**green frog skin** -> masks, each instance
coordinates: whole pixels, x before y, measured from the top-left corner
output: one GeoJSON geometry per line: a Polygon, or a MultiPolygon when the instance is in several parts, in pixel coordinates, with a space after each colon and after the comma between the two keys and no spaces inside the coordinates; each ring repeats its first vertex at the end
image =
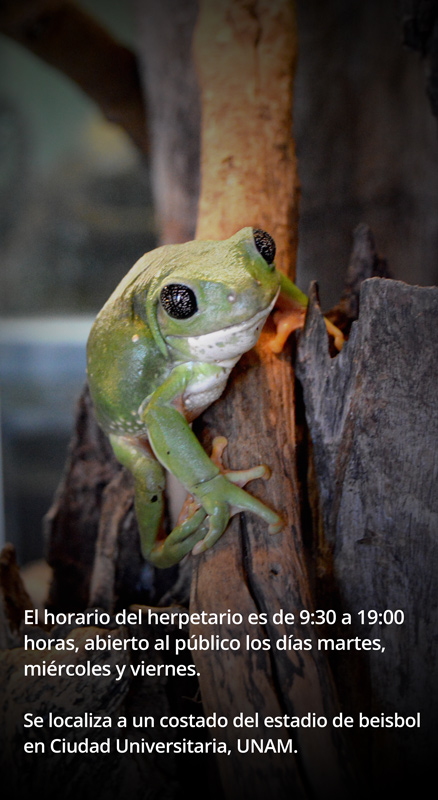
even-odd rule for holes
{"type": "Polygon", "coordinates": [[[206,454],[189,424],[222,394],[232,369],[242,354],[254,346],[281,290],[295,306],[304,307],[308,298],[274,267],[275,243],[266,232],[247,227],[225,241],[197,241],[160,247],[140,258],[117,287],[95,320],[87,345],[88,379],[98,421],[109,437],[117,459],[133,474],[135,485],[135,506],[144,558],[158,567],[168,567],[178,562],[191,551],[195,555],[209,549],[224,532],[233,513],[249,511],[265,520],[273,534],[282,528],[279,515],[243,489],[244,483],[265,473],[263,465],[244,472],[225,472],[206,454]],[[171,472],[194,498],[189,514],[165,539],[160,538],[165,478],[165,470],[171,472]]]}

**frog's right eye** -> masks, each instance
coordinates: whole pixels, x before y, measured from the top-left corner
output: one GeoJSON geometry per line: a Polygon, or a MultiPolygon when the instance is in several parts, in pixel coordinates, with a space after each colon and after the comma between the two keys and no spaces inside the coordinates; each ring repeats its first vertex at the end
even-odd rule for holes
{"type": "Polygon", "coordinates": [[[194,315],[198,309],[196,297],[192,289],[185,285],[181,284],[170,284],[163,287],[160,293],[160,301],[163,308],[170,317],[177,319],[185,319],[194,315]]]}

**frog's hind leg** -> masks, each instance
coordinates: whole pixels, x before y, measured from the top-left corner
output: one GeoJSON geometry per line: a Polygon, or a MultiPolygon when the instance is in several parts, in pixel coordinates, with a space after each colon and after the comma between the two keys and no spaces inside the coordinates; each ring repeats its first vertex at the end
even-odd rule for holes
{"type": "Polygon", "coordinates": [[[173,566],[181,560],[205,534],[202,524],[207,513],[198,505],[192,504],[188,514],[171,534],[165,538],[162,524],[164,507],[165,471],[155,457],[147,441],[143,440],[113,435],[109,438],[115,454],[122,465],[128,469],[134,477],[135,487],[135,509],[140,535],[141,549],[143,557],[155,566],[162,568],[173,566]]]}
{"type": "Polygon", "coordinates": [[[134,478],[135,486],[135,508],[140,535],[142,555],[148,560],[162,529],[164,506],[165,473],[161,465],[155,457],[147,441],[120,436],[112,435],[110,440],[115,454],[120,463],[130,471],[134,478]]]}

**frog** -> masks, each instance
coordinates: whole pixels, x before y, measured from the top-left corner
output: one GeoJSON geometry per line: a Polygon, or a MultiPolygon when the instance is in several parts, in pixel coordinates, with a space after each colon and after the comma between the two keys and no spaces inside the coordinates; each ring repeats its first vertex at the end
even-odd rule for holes
{"type": "MultiPolygon", "coordinates": [[[[279,514],[243,488],[251,480],[269,476],[269,468],[262,464],[246,470],[224,470],[220,457],[226,438],[216,448],[215,456],[207,454],[192,429],[191,422],[221,396],[233,368],[242,355],[256,344],[265,322],[282,294],[296,311],[294,319],[300,321],[308,300],[305,294],[275,266],[276,245],[272,236],[259,228],[246,227],[223,241],[194,241],[160,246],[140,258],[121,281],[99,313],[91,329],[87,344],[88,383],[98,423],[108,436],[116,458],[132,474],[134,481],[134,501],[143,558],[155,567],[167,568],[179,563],[189,553],[196,556],[210,549],[224,533],[232,515],[243,511],[255,514],[267,523],[269,534],[282,530],[283,522],[279,514]],[[186,488],[188,499],[174,529],[167,535],[163,535],[163,524],[166,470],[186,488]]],[[[295,323],[277,336],[273,349],[277,351],[295,323]]]]}

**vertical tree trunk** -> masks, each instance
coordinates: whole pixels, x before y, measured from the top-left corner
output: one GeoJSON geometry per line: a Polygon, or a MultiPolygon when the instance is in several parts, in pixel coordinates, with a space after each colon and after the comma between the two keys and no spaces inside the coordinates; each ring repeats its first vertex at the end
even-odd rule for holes
{"type": "MultiPolygon", "coordinates": [[[[230,467],[241,468],[265,461],[273,469],[270,483],[250,489],[279,511],[285,520],[284,531],[270,538],[265,523],[246,515],[236,519],[214,549],[195,561],[191,610],[240,611],[246,621],[250,613],[267,612],[267,625],[219,626],[213,631],[222,638],[241,636],[242,650],[237,654],[195,653],[206,714],[216,710],[232,719],[236,713],[272,715],[287,711],[291,715],[313,711],[318,715],[335,713],[336,699],[327,665],[316,653],[278,651],[274,642],[289,632],[286,626],[273,624],[273,615],[282,607],[293,613],[312,606],[303,553],[295,459],[293,372],[289,356],[270,356],[264,336],[256,349],[241,360],[223,399],[203,417],[210,434],[220,432],[229,438],[228,454],[230,467]],[[270,652],[245,650],[246,635],[271,640],[270,652]]],[[[250,7],[239,0],[202,0],[195,42],[195,52],[201,88],[203,114],[201,169],[202,176],[197,233],[198,238],[224,238],[247,224],[268,230],[277,242],[279,267],[294,276],[297,239],[298,185],[293,142],[291,137],[293,80],[297,49],[294,7],[288,0],[261,3],[250,7]]],[[[295,756],[289,759],[273,755],[239,757],[235,740],[246,737],[269,738],[272,732],[245,726],[228,733],[234,756],[219,763],[227,797],[264,797],[270,791],[278,797],[323,797],[325,792],[348,797],[348,769],[341,741],[331,730],[294,730],[295,756]]],[[[314,631],[308,626],[300,634],[314,640],[314,631]]]]}
{"type": "Polygon", "coordinates": [[[139,58],[141,72],[145,93],[151,149],[151,173],[154,195],[155,211],[162,244],[187,241],[194,238],[197,205],[199,190],[199,157],[200,107],[196,74],[191,55],[193,31],[198,11],[196,0],[132,0],[138,30],[139,58]]]}
{"type": "Polygon", "coordinates": [[[202,182],[196,236],[201,239],[225,238],[243,226],[252,225],[269,231],[277,243],[276,266],[294,278],[296,259],[299,191],[294,145],[291,133],[292,124],[293,83],[297,54],[297,37],[294,6],[290,0],[258,3],[252,7],[238,0],[202,0],[194,45],[202,99],[201,170],[202,182]]]}

